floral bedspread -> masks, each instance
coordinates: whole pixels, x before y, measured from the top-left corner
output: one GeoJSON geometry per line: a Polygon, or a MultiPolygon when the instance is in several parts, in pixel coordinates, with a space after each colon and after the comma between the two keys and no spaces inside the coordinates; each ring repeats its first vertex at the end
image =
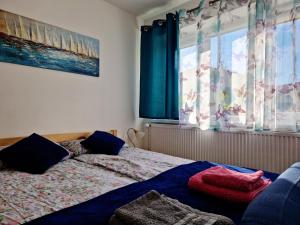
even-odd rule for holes
{"type": "Polygon", "coordinates": [[[58,164],[51,168],[44,175],[35,175],[19,172],[6,170],[0,171],[0,225],[14,225],[21,224],[42,216],[89,200],[114,189],[122,187],[132,183],[150,178],[162,172],[178,165],[191,162],[192,161],[138,149],[128,148],[124,148],[121,152],[119,156],[95,155],[84,154],[73,159],[69,159],[58,164]]]}
{"type": "Polygon", "coordinates": [[[140,149],[128,148],[123,148],[123,149],[118,156],[105,155],[101,154],[84,154],[77,157],[75,159],[88,164],[105,168],[118,173],[122,174],[127,177],[131,178],[137,181],[143,181],[155,176],[162,172],[175,167],[175,166],[192,162],[193,161],[162,154],[148,151],[140,149]]]}

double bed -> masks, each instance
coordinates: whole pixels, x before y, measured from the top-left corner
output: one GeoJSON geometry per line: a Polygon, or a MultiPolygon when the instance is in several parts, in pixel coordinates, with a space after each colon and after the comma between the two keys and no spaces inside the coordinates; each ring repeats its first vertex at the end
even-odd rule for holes
{"type": "MultiPolygon", "coordinates": [[[[52,225],[56,224],[89,225],[99,224],[108,225],[109,219],[116,209],[130,202],[151,190],[155,190],[162,194],[166,195],[194,208],[207,212],[223,215],[230,218],[237,224],[264,224],[255,222],[241,223],[243,215],[248,206],[247,204],[234,204],[189,190],[187,186],[188,178],[198,172],[220,164],[202,161],[196,162],[189,160],[153,152],[141,149],[124,146],[118,155],[90,154],[75,154],[71,157],[53,166],[43,174],[37,175],[6,169],[0,171],[0,225],[16,225],[20,224],[37,225],[52,225]]],[[[82,133],[78,134],[50,135],[46,137],[59,143],[66,141],[77,141],[87,137],[90,133],[82,133]]],[[[222,166],[239,172],[248,173],[256,170],[226,165],[222,166]]],[[[9,145],[21,138],[0,139],[0,146],[9,145]]],[[[265,177],[275,181],[278,175],[270,172],[265,172],[265,177]]],[[[284,187],[281,192],[286,193],[286,188],[296,190],[292,183],[284,187]]],[[[299,170],[294,183],[299,186],[299,170]]],[[[278,195],[278,188],[275,184],[275,189],[278,195]]],[[[298,224],[297,221],[288,225],[298,224]]],[[[286,203],[284,207],[290,207],[286,203]]],[[[111,133],[116,135],[115,131],[111,133]]]]}
{"type": "MultiPolygon", "coordinates": [[[[53,166],[45,174],[37,175],[11,170],[4,170],[0,171],[0,225],[13,225],[22,224],[51,213],[79,204],[113,190],[137,182],[143,181],[151,178],[165,171],[175,167],[181,164],[186,164],[193,161],[130,147],[126,146],[121,149],[119,156],[114,156],[98,154],[83,154],[63,161],[53,166]]],[[[52,140],[67,141],[70,137],[67,135],[61,136],[51,135],[52,140]]],[[[14,138],[8,142],[3,139],[2,143],[9,144],[19,140],[14,138]]],[[[80,139],[88,135],[86,134],[80,135],[71,136],[71,140],[77,137],[80,139]]]]}

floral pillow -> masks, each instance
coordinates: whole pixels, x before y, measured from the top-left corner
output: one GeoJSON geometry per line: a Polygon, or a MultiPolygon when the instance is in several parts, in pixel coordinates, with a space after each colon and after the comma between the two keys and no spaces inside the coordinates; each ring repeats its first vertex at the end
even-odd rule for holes
{"type": "Polygon", "coordinates": [[[65,148],[70,152],[71,152],[72,156],[74,157],[79,156],[79,155],[88,153],[88,149],[86,149],[83,145],[82,146],[80,142],[84,140],[82,139],[80,140],[76,140],[60,142],[59,144],[65,148]]]}

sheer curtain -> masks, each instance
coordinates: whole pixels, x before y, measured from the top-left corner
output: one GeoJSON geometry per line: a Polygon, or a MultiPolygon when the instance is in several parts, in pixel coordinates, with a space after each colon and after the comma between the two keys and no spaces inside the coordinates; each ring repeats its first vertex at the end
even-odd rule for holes
{"type": "Polygon", "coordinates": [[[229,130],[237,129],[246,130],[266,130],[275,131],[279,130],[300,131],[300,17],[300,0],[231,0],[211,1],[201,0],[198,10],[189,11],[180,10],[180,123],[185,124],[196,124],[202,129],[229,130]]]}

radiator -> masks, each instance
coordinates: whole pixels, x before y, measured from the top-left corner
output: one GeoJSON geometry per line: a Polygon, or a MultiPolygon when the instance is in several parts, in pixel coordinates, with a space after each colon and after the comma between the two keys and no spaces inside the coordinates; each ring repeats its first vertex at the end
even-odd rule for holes
{"type": "Polygon", "coordinates": [[[205,131],[195,128],[183,128],[176,125],[170,125],[152,124],[146,128],[146,139],[144,143],[144,148],[157,152],[194,160],[204,160],[227,164],[260,169],[281,173],[283,171],[295,162],[300,161],[300,134],[293,134],[246,132],[223,132],[205,131]]]}

